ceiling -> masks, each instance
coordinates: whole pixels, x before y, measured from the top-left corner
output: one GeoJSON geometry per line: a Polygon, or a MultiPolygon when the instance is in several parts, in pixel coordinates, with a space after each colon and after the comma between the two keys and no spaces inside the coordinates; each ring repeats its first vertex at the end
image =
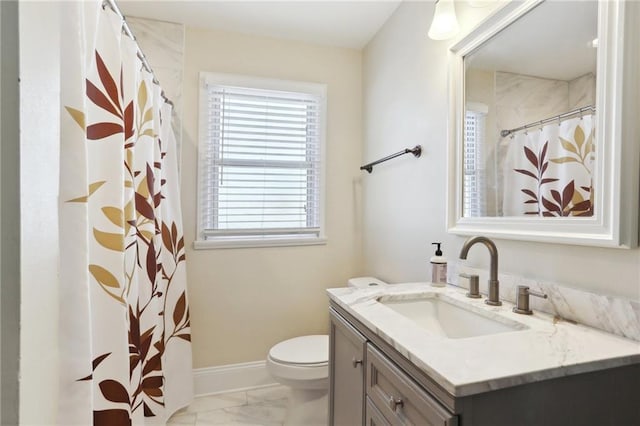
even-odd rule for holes
{"type": "Polygon", "coordinates": [[[118,0],[118,4],[124,15],[185,24],[192,27],[206,28],[244,33],[261,36],[295,40],[324,45],[361,49],[368,43],[400,4],[401,0],[349,1],[350,0],[316,1],[297,0],[289,1],[254,1],[234,0],[224,1],[216,0],[204,1],[182,0],[165,1],[149,0],[118,0]]]}
{"type": "Polygon", "coordinates": [[[490,71],[503,71],[545,78],[568,81],[586,74],[596,72],[596,62],[597,50],[589,44],[597,38],[598,14],[598,4],[594,1],[549,1],[541,4],[482,45],[468,57],[467,65],[472,68],[490,71]]]}

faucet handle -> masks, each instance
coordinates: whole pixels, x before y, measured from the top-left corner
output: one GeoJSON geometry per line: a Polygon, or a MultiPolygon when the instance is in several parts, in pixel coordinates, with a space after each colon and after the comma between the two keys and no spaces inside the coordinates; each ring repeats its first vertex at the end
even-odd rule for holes
{"type": "Polygon", "coordinates": [[[530,290],[531,289],[527,286],[518,285],[517,288],[517,292],[516,305],[513,309],[513,312],[520,314],[530,315],[533,313],[529,306],[529,295],[531,295],[542,298],[546,299],[548,297],[547,294],[530,290]]]}
{"type": "Polygon", "coordinates": [[[462,273],[458,276],[469,280],[469,292],[466,293],[466,296],[470,298],[480,298],[482,297],[479,292],[479,276],[475,274],[470,274],[462,273]]]}

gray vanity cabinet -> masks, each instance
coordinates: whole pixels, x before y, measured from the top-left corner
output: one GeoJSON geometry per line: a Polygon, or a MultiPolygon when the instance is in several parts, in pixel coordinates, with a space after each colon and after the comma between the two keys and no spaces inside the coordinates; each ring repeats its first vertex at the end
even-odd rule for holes
{"type": "Polygon", "coordinates": [[[457,397],[448,392],[435,380],[401,354],[397,350],[340,306],[332,302],[330,310],[331,323],[330,350],[330,426],[383,426],[387,425],[446,426],[567,426],[623,426],[640,425],[640,406],[638,402],[638,384],[640,380],[640,363],[524,384],[471,395],[457,397]]]}
{"type": "Polygon", "coordinates": [[[331,325],[330,330],[330,393],[329,424],[337,426],[351,426],[363,424],[364,406],[364,377],[366,338],[346,322],[331,309],[330,314],[331,325]]]}

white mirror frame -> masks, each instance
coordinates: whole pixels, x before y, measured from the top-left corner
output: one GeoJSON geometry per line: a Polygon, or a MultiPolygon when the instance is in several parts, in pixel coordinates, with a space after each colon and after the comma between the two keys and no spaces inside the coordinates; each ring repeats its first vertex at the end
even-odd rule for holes
{"type": "Polygon", "coordinates": [[[638,245],[640,142],[639,132],[640,112],[640,84],[636,81],[640,67],[640,32],[637,28],[640,21],[640,5],[636,2],[616,0],[600,0],[598,8],[598,29],[596,127],[596,143],[595,212],[592,218],[462,217],[462,168],[463,126],[465,110],[464,96],[465,90],[464,58],[492,37],[542,2],[542,0],[528,0],[524,2],[512,2],[497,11],[450,48],[449,102],[448,193],[447,227],[450,233],[462,235],[484,235],[496,238],[595,246],[632,248],[638,245]],[[601,141],[614,141],[607,145],[601,141]]]}

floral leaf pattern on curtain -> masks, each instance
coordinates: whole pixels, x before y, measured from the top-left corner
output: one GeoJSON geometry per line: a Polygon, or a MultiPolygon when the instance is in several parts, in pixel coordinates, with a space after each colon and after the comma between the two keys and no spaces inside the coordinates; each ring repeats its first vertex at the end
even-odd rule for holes
{"type": "Polygon", "coordinates": [[[548,141],[546,141],[543,146],[539,154],[537,155],[530,149],[527,146],[523,147],[526,158],[534,166],[534,173],[526,169],[514,169],[515,172],[533,178],[536,182],[536,191],[526,188],[520,190],[530,198],[523,203],[528,204],[535,204],[535,210],[524,211],[524,214],[529,215],[539,215],[541,210],[540,207],[540,203],[544,204],[543,197],[540,199],[540,195],[543,185],[558,181],[558,178],[545,178],[544,176],[547,170],[548,170],[549,162],[546,157],[548,146],[548,141]]]}
{"type": "MultiPolygon", "coordinates": [[[[153,76],[141,69],[134,42],[120,35],[119,18],[108,9],[97,13],[97,23],[71,21],[70,25],[81,27],[65,35],[78,45],[79,52],[64,52],[71,57],[64,65],[69,67],[68,77],[77,79],[63,86],[63,101],[67,115],[62,118],[62,158],[75,159],[66,167],[61,167],[61,273],[65,287],[60,291],[79,307],[61,319],[62,350],[60,423],[106,425],[163,424],[174,411],[190,402],[192,397],[190,317],[186,287],[185,248],[180,211],[175,143],[170,124],[171,107],[162,100],[160,88],[153,83],[153,76]],[[74,39],[76,32],[87,37],[85,43],[74,39]],[[89,46],[94,38],[97,44],[89,46]]],[[[83,9],[98,9],[100,4],[72,2],[70,18],[93,16],[83,9]]]]}
{"type": "Polygon", "coordinates": [[[593,121],[591,116],[568,119],[560,125],[555,123],[543,126],[540,131],[520,134],[510,141],[509,148],[511,153],[506,162],[506,166],[512,174],[507,173],[505,188],[503,208],[505,215],[533,215],[545,217],[593,216],[594,189],[591,175],[592,165],[595,158],[595,151],[593,121]],[[512,192],[517,189],[522,195],[518,198],[512,192]],[[518,199],[523,207],[512,204],[518,199]],[[513,174],[522,177],[515,179],[513,174]]]}

